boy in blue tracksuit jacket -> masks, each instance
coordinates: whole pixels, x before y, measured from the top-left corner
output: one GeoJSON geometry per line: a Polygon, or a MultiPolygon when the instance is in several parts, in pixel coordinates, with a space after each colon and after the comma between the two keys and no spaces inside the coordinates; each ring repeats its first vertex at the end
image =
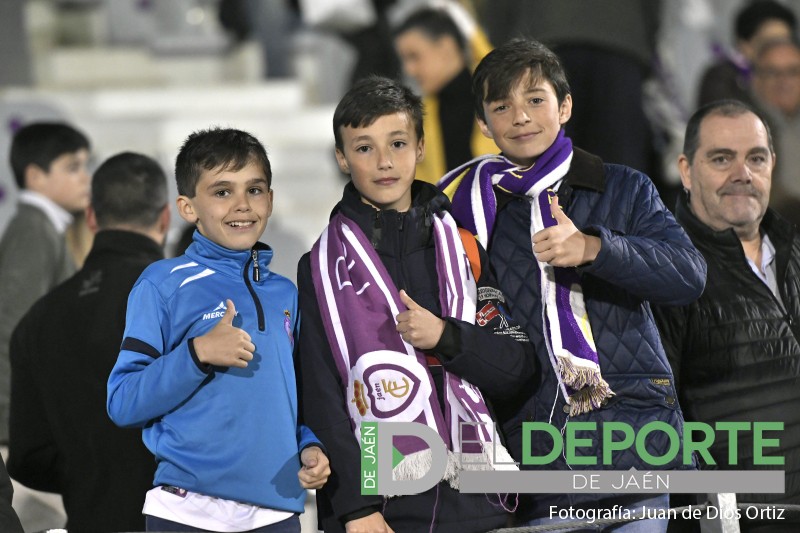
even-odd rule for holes
{"type": "Polygon", "coordinates": [[[271,167],[263,146],[248,133],[230,129],[212,129],[191,134],[176,159],[179,215],[197,227],[192,243],[183,256],[154,263],[145,270],[130,293],[122,349],[108,382],[107,410],[110,416],[119,426],[143,427],[143,439],[158,461],[154,484],[144,503],[148,531],[178,531],[187,526],[218,531],[301,531],[297,514],[303,511],[306,488],[321,488],[329,474],[328,461],[313,433],[299,422],[292,346],[297,327],[297,290],[289,280],[268,270],[273,250],[258,242],[272,210],[271,167]]]}

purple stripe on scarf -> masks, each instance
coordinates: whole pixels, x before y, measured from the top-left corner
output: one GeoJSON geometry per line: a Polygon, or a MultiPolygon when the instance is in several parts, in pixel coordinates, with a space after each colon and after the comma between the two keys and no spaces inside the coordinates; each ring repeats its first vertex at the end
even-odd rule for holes
{"type": "Polygon", "coordinates": [[[557,310],[559,318],[562,346],[572,354],[582,359],[591,361],[599,365],[599,360],[595,351],[588,343],[572,311],[570,300],[570,288],[575,284],[580,285],[580,278],[574,269],[556,268],[554,270],[556,289],[557,310]]]}
{"type": "MultiPolygon", "coordinates": [[[[553,267],[556,295],[556,306],[559,322],[561,341],[563,348],[579,358],[599,363],[597,355],[585,339],[583,333],[572,312],[572,306],[570,300],[571,289],[574,284],[581,286],[580,278],[574,268],[553,267]]],[[[536,199],[540,210],[542,223],[545,228],[556,226],[557,222],[551,211],[552,207],[552,199],[556,194],[548,190],[538,195],[536,199]]],[[[552,156],[547,163],[551,170],[556,168],[560,164],[552,156]]]]}

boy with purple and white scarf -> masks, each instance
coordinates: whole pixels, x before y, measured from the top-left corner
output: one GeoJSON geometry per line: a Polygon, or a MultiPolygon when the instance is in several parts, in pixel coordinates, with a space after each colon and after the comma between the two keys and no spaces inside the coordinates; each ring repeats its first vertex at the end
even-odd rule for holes
{"type": "MultiPolygon", "coordinates": [[[[438,184],[452,200],[455,221],[475,234],[485,247],[513,315],[519,319],[534,346],[542,370],[536,383],[514,404],[504,404],[502,423],[511,455],[519,461],[526,454],[543,457],[552,450],[552,440],[533,437],[530,450],[522,450],[522,423],[527,421],[546,422],[563,431],[568,421],[595,423],[599,433],[604,422],[626,422],[636,431],[649,422],[664,421],[683,435],[683,417],[677,402],[673,377],[653,319],[650,304],[679,305],[693,301],[703,292],[706,264],[660,199],[649,177],[631,168],[603,163],[599,158],[574,147],[562,128],[571,116],[572,100],[563,68],[555,54],[535,40],[515,39],[486,55],[472,76],[476,110],[481,131],[501,148],[502,154],[482,156],[450,172],[438,184]]],[[[586,493],[522,495],[517,514],[520,523],[532,525],[551,522],[555,510],[571,507],[605,509],[615,505],[667,507],[666,494],[604,494],[586,493]]],[[[654,468],[630,449],[615,454],[611,465],[604,465],[601,445],[578,449],[578,454],[596,457],[597,468],[620,470],[654,468]]],[[[629,523],[613,531],[664,531],[666,520],[629,523]]],[[[662,457],[671,445],[667,436],[651,434],[647,448],[650,455],[662,457]]],[[[571,468],[563,455],[546,465],[527,466],[547,470],[571,468]]],[[[678,459],[660,468],[686,468],[678,459]]]]}
{"type": "MultiPolygon", "coordinates": [[[[458,493],[460,462],[482,463],[481,468],[516,468],[494,432],[492,411],[482,395],[506,399],[530,388],[537,365],[526,336],[507,314],[504,297],[494,282],[485,252],[468,232],[460,232],[449,212],[449,200],[432,185],[414,180],[416,165],[424,153],[421,101],[407,88],[386,78],[372,77],[357,83],[338,104],[333,121],[338,165],[351,178],[324,231],[310,253],[302,258],[297,271],[302,318],[299,343],[300,377],[305,420],[330,452],[332,476],[328,485],[317,493],[320,527],[326,531],[393,531],[482,532],[504,526],[515,501],[505,495],[458,493]],[[360,494],[360,456],[359,439],[361,422],[415,421],[436,430],[448,448],[448,465],[444,480],[423,494],[385,498],[360,494]]],[[[425,442],[398,437],[393,444],[405,457],[394,469],[395,479],[417,479],[427,472],[432,455],[425,442]]]]}

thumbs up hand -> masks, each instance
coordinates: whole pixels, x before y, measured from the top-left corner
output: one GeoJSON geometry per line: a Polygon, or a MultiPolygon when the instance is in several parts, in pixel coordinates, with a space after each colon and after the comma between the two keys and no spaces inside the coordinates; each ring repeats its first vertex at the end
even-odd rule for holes
{"type": "Polygon", "coordinates": [[[404,340],[416,348],[422,350],[428,350],[434,348],[441,338],[445,325],[445,321],[436,316],[426,309],[418,305],[414,300],[409,297],[405,291],[400,290],[400,300],[406,305],[407,309],[396,316],[397,324],[396,328],[404,340]]]}
{"type": "Polygon", "coordinates": [[[558,224],[541,230],[534,234],[532,238],[533,250],[538,261],[559,267],[572,267],[593,261],[600,251],[601,241],[598,237],[587,235],[579,231],[560,207],[558,201],[558,196],[554,196],[550,206],[552,215],[558,224]]]}
{"type": "Polygon", "coordinates": [[[229,299],[225,301],[227,308],[225,314],[219,321],[208,333],[194,339],[194,347],[198,358],[202,363],[219,366],[246,368],[249,360],[252,360],[255,347],[249,334],[241,328],[233,326],[233,320],[236,314],[236,310],[233,301],[229,299]]]}

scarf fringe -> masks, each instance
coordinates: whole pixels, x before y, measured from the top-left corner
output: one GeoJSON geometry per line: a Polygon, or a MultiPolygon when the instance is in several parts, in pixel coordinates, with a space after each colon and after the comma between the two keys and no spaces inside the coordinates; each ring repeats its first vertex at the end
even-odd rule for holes
{"type": "Polygon", "coordinates": [[[603,380],[598,367],[584,366],[578,366],[570,356],[558,356],[558,370],[565,384],[574,389],[581,389],[586,386],[598,386],[603,380]]]}
{"type": "Polygon", "coordinates": [[[570,416],[576,416],[586,413],[602,406],[603,402],[615,394],[600,373],[599,368],[587,366],[578,367],[569,357],[558,357],[558,369],[566,385],[573,389],[578,389],[569,397],[570,409],[570,416]]]}
{"type": "Polygon", "coordinates": [[[600,378],[599,383],[595,385],[589,385],[572,394],[569,398],[570,408],[570,416],[577,416],[593,410],[602,407],[605,401],[615,394],[604,380],[600,378]]]}
{"type": "MultiPolygon", "coordinates": [[[[458,453],[448,450],[448,459],[443,478],[453,489],[458,490],[460,483],[459,475],[461,471],[518,470],[516,463],[502,444],[490,442],[482,442],[483,451],[479,453],[458,453]],[[492,461],[497,461],[496,465],[492,461]]],[[[422,478],[430,469],[432,465],[432,454],[429,448],[407,455],[393,470],[393,479],[398,480],[414,480],[422,478]]]]}

